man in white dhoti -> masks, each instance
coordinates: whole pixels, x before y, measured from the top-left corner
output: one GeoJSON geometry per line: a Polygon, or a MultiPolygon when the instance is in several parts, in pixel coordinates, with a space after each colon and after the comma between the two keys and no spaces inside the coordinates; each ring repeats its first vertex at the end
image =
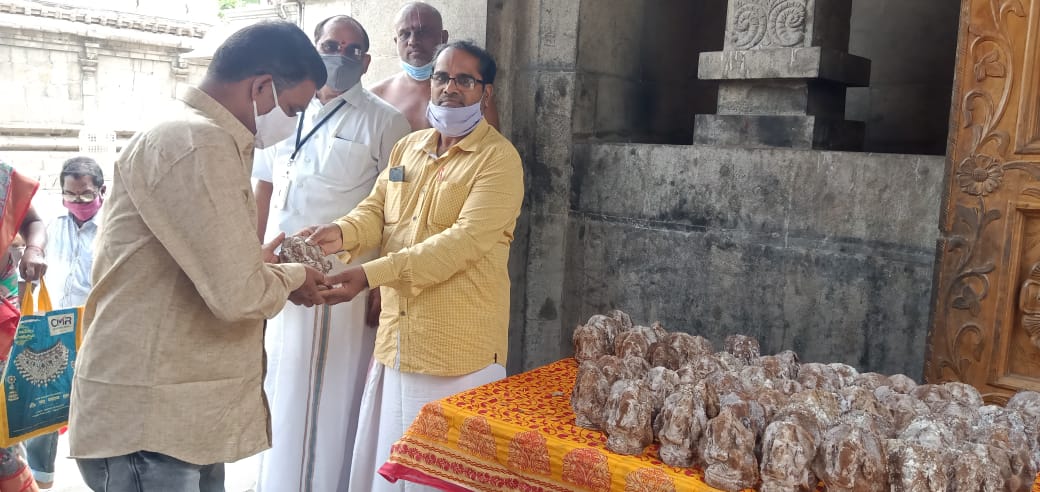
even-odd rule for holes
{"type": "MultiPolygon", "coordinates": [[[[361,296],[349,303],[311,308],[292,306],[268,323],[265,338],[269,366],[265,386],[271,402],[273,448],[262,455],[258,487],[261,492],[346,491],[364,381],[372,355],[379,304],[378,295],[372,296],[372,327],[366,327],[366,296],[361,296]]],[[[284,232],[293,233],[311,224],[330,221],[368,196],[379,173],[386,167],[393,144],[410,131],[410,125],[398,111],[363,88],[360,79],[370,63],[368,34],[356,20],[346,16],[334,16],[318,24],[313,38],[329,73],[328,81],[308,107],[295,134],[268,151],[256,153],[253,175],[257,178],[256,195],[260,211],[258,229],[269,241],[284,232]]],[[[375,254],[353,260],[357,263],[373,258],[375,254]]]]}
{"type": "Polygon", "coordinates": [[[508,343],[510,284],[507,266],[509,251],[524,192],[521,158],[512,144],[485,120],[482,102],[491,96],[497,68],[491,55],[471,42],[455,41],[442,48],[435,60],[427,115],[433,128],[410,134],[394,148],[388,169],[379,177],[371,195],[344,217],[329,224],[310,228],[303,233],[329,253],[343,250],[357,261],[342,273],[326,277],[327,284],[342,284],[321,294],[329,304],[350,300],[369,287],[382,290],[382,308],[373,365],[366,383],[351,475],[351,491],[366,492],[429,490],[418,484],[389,483],[376,472],[390,454],[391,445],[402,436],[424,404],[504,377],[508,343]],[[380,258],[360,263],[372,250],[380,250],[380,258]]]}

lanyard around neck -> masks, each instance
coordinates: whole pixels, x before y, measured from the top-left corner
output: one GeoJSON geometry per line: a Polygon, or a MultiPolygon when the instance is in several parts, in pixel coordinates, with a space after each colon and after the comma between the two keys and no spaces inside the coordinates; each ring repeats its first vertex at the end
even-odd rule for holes
{"type": "Polygon", "coordinates": [[[301,140],[303,123],[304,123],[305,110],[301,112],[300,119],[297,130],[295,149],[291,155],[290,161],[294,161],[299,151],[306,142],[346,104],[346,100],[341,100],[339,104],[319,121],[301,140]]]}

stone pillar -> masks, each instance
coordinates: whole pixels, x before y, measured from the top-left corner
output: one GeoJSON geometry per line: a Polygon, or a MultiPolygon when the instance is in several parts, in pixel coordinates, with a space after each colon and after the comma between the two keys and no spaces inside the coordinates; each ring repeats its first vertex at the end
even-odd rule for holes
{"type": "Polygon", "coordinates": [[[98,52],[100,48],[100,44],[97,40],[85,39],[83,43],[83,49],[80,54],[79,61],[81,73],[81,85],[83,124],[89,124],[97,120],[99,116],[97,71],[98,67],[98,52]]]}
{"type": "Polygon", "coordinates": [[[535,1],[489,0],[487,33],[489,50],[496,54],[500,72],[496,78],[495,97],[501,114],[509,114],[508,135],[524,161],[526,186],[525,205],[516,228],[510,256],[510,271],[513,284],[511,307],[509,373],[530,369],[558,360],[570,353],[572,328],[580,313],[569,302],[567,273],[574,258],[568,254],[568,238],[572,229],[569,215],[573,169],[572,162],[574,111],[578,90],[578,29],[582,2],[571,0],[541,0],[535,1]]]}
{"type": "Polygon", "coordinates": [[[172,87],[173,91],[170,96],[175,98],[180,89],[180,87],[191,84],[190,78],[191,72],[189,61],[181,54],[177,54],[172,57],[170,61],[171,65],[171,74],[174,79],[174,83],[172,87]]]}
{"type": "Polygon", "coordinates": [[[694,144],[756,147],[779,147],[853,150],[861,148],[864,135],[864,123],[844,120],[847,87],[869,85],[870,60],[848,54],[851,0],[729,0],[724,51],[700,53],[699,79],[720,81],[717,115],[696,115],[694,144]]]}

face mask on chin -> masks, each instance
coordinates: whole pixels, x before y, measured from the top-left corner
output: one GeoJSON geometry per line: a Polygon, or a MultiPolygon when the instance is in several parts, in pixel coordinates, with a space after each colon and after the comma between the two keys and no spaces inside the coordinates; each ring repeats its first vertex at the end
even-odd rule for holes
{"type": "Polygon", "coordinates": [[[271,86],[274,99],[274,108],[266,114],[259,115],[256,100],[253,100],[254,115],[256,128],[255,143],[256,148],[263,149],[274,145],[292,136],[297,124],[298,116],[288,116],[278,102],[277,91],[272,81],[271,86]]]}
{"type": "Polygon", "coordinates": [[[424,81],[429,80],[432,75],[434,66],[434,61],[432,60],[428,63],[422,66],[418,67],[413,66],[402,59],[400,63],[402,68],[409,77],[417,81],[424,81]]]}
{"type": "Polygon", "coordinates": [[[427,118],[431,125],[442,135],[448,137],[457,137],[466,135],[474,129],[483,117],[481,109],[482,97],[474,105],[460,107],[450,107],[438,106],[431,100],[428,105],[427,118]]]}
{"type": "Polygon", "coordinates": [[[321,55],[322,59],[325,64],[328,74],[326,86],[338,93],[346,92],[360,82],[363,70],[363,64],[359,61],[349,57],[341,55],[321,55]]]}

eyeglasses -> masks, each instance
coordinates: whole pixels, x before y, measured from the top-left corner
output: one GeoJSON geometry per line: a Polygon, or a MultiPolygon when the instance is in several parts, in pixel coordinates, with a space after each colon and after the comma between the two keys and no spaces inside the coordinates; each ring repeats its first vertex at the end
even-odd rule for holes
{"type": "Polygon", "coordinates": [[[461,74],[451,78],[446,72],[437,72],[432,75],[431,79],[434,86],[440,87],[447,86],[450,81],[454,81],[458,87],[467,90],[473,89],[478,83],[483,85],[487,84],[483,81],[466,74],[461,74]]]}
{"type": "Polygon", "coordinates": [[[361,47],[356,44],[354,44],[343,46],[343,44],[335,40],[327,40],[321,43],[318,48],[321,54],[330,55],[339,54],[355,60],[360,60],[365,52],[361,47]]]}
{"type": "Polygon", "coordinates": [[[98,194],[96,191],[86,191],[81,193],[62,192],[62,196],[63,200],[70,202],[77,203],[86,203],[93,202],[97,198],[98,194]]]}

